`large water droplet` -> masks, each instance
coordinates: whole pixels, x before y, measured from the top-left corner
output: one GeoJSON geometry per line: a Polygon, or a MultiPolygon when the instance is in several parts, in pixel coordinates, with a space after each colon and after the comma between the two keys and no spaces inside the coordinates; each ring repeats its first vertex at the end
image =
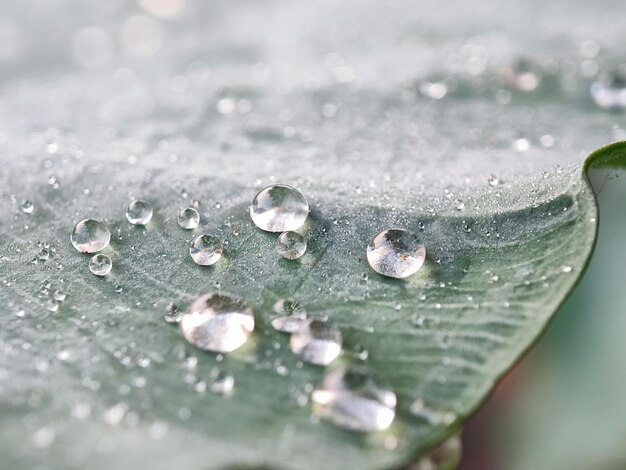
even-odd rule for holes
{"type": "Polygon", "coordinates": [[[290,341],[291,350],[302,358],[306,362],[318,365],[327,365],[337,358],[341,352],[342,344],[342,334],[338,329],[328,322],[319,318],[311,318],[302,322],[299,329],[292,334],[290,341]]]}
{"type": "Polygon", "coordinates": [[[183,209],[178,213],[177,219],[179,226],[185,229],[195,229],[199,224],[200,216],[197,210],[191,207],[183,209]]]}
{"type": "Polygon", "coordinates": [[[150,221],[153,214],[153,210],[151,206],[148,202],[141,200],[135,200],[129,204],[126,213],[127,220],[134,225],[147,225],[150,221]]]}
{"type": "Polygon", "coordinates": [[[254,198],[250,210],[250,215],[252,220],[256,226],[265,231],[274,232],[282,232],[298,230],[304,223],[308,216],[309,210],[309,206],[303,195],[296,189],[287,185],[278,184],[267,187],[261,190],[254,198]]]}
{"type": "Polygon", "coordinates": [[[198,265],[207,266],[212,265],[218,262],[222,256],[223,250],[222,244],[218,238],[208,234],[204,234],[195,238],[190,245],[189,251],[192,258],[198,265]]]}
{"type": "Polygon", "coordinates": [[[103,249],[109,245],[111,235],[107,226],[99,220],[93,219],[86,219],[77,223],[72,231],[70,239],[73,245],[79,252],[86,253],[94,253],[103,249]]]}
{"type": "Polygon", "coordinates": [[[385,276],[402,279],[407,277],[417,272],[423,266],[426,256],[425,246],[419,242],[417,237],[412,233],[406,230],[400,229],[390,229],[379,233],[370,243],[367,248],[367,260],[371,267],[377,272],[385,276]]]}
{"type": "Polygon", "coordinates": [[[102,254],[95,254],[91,259],[89,263],[89,268],[91,272],[95,275],[100,276],[104,276],[108,274],[112,269],[112,262],[110,258],[106,255],[102,254]]]}
{"type": "Polygon", "coordinates": [[[603,73],[591,86],[590,90],[592,98],[597,106],[604,109],[617,110],[615,111],[626,109],[626,63],[614,71],[603,73]]]}
{"type": "Polygon", "coordinates": [[[279,252],[282,257],[291,260],[299,258],[306,252],[307,242],[305,238],[297,232],[292,231],[282,232],[278,240],[279,248],[279,252]]]}
{"type": "Polygon", "coordinates": [[[193,302],[182,316],[180,322],[182,332],[187,341],[199,348],[219,353],[231,352],[244,344],[255,327],[255,322],[252,310],[242,301],[227,294],[209,293],[200,297],[193,302]]]}
{"type": "Polygon", "coordinates": [[[296,301],[292,299],[281,299],[275,303],[272,310],[275,315],[271,320],[271,324],[274,329],[280,332],[291,334],[298,330],[303,322],[307,317],[306,312],[302,306],[296,301]]]}
{"type": "Polygon", "coordinates": [[[377,384],[372,377],[367,368],[360,366],[350,366],[337,369],[327,374],[320,388],[313,391],[312,395],[313,409],[314,413],[340,427],[354,431],[365,432],[373,432],[385,430],[389,427],[395,418],[396,396],[394,392],[377,384]]]}

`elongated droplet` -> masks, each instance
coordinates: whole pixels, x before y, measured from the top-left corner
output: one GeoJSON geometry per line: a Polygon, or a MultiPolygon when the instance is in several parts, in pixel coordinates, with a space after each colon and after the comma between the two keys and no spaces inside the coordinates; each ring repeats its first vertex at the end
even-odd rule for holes
{"type": "Polygon", "coordinates": [[[390,229],[379,233],[367,247],[367,257],[369,265],[377,272],[385,276],[402,279],[416,273],[423,266],[426,256],[425,246],[419,242],[417,236],[407,230],[399,229],[390,229]]]}
{"type": "Polygon", "coordinates": [[[282,299],[277,301],[272,310],[275,315],[271,318],[271,324],[274,329],[280,332],[291,334],[298,330],[304,320],[306,320],[307,316],[306,312],[298,302],[292,299],[282,299]]]}
{"type": "Polygon", "coordinates": [[[296,189],[287,185],[277,184],[262,189],[254,198],[250,210],[250,215],[252,220],[256,226],[265,231],[274,232],[282,232],[298,230],[304,223],[308,216],[309,210],[309,206],[303,195],[296,189]]]}
{"type": "Polygon", "coordinates": [[[85,219],[76,224],[70,236],[71,242],[77,251],[84,253],[95,253],[105,248],[109,245],[111,234],[107,226],[101,221],[94,219],[85,219]]]}
{"type": "Polygon", "coordinates": [[[306,240],[303,236],[296,232],[290,231],[281,233],[278,240],[279,248],[279,252],[282,257],[291,260],[299,258],[306,252],[307,244],[306,240]]]}
{"type": "Polygon", "coordinates": [[[213,265],[219,261],[223,252],[223,248],[219,239],[211,235],[204,234],[197,237],[192,241],[189,251],[192,258],[198,265],[205,266],[213,265]]]}
{"type": "Polygon", "coordinates": [[[197,210],[191,207],[187,207],[189,208],[182,209],[178,214],[177,220],[180,227],[184,229],[195,229],[199,224],[200,220],[200,216],[197,210]]]}
{"type": "Polygon", "coordinates": [[[102,254],[95,254],[91,259],[89,263],[89,268],[91,272],[95,275],[100,276],[104,276],[108,274],[112,269],[112,262],[110,258],[106,255],[102,254]]]}
{"type": "Polygon", "coordinates": [[[591,85],[590,92],[594,102],[599,108],[617,111],[626,109],[626,63],[616,70],[604,73],[591,85]]]}
{"type": "Polygon", "coordinates": [[[208,293],[196,299],[182,316],[180,322],[181,330],[186,340],[198,348],[218,353],[225,353],[233,351],[243,345],[247,340],[250,334],[254,330],[255,322],[252,310],[242,301],[228,294],[214,293],[208,293]]]}
{"type": "Polygon", "coordinates": [[[342,346],[342,334],[338,329],[328,322],[318,318],[311,318],[302,322],[299,329],[293,333],[290,339],[290,345],[292,352],[301,357],[303,361],[318,365],[327,365],[337,358],[341,352],[342,346]]]}
{"type": "Polygon", "coordinates": [[[127,209],[126,214],[127,219],[131,224],[136,225],[147,225],[150,221],[153,215],[153,210],[151,206],[148,202],[141,200],[136,200],[131,202],[127,209]]]}
{"type": "Polygon", "coordinates": [[[313,412],[317,415],[339,427],[360,432],[371,432],[382,431],[388,428],[395,418],[396,396],[394,392],[379,385],[375,382],[367,368],[363,366],[349,366],[339,368],[328,373],[324,379],[322,385],[312,392],[313,412]]]}

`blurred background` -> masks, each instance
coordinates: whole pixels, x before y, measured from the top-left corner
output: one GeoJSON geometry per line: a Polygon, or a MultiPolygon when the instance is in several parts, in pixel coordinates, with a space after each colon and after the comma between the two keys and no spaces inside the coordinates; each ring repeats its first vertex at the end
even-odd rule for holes
{"type": "MultiPolygon", "coordinates": [[[[328,86],[379,87],[404,100],[421,100],[430,108],[446,100],[481,100],[500,110],[513,102],[527,114],[526,125],[544,114],[540,126],[512,130],[501,142],[482,139],[480,133],[463,138],[463,145],[511,155],[507,166],[534,172],[564,161],[580,163],[591,150],[626,136],[626,54],[625,5],[622,0],[576,1],[435,1],[286,3],[278,1],[124,0],[2,0],[0,7],[0,118],[12,128],[0,134],[0,141],[10,139],[10,134],[38,124],[45,125],[63,113],[62,122],[73,123],[66,113],[55,110],[55,103],[68,101],[67,96],[81,91],[83,99],[104,89],[99,82],[111,80],[123,86],[136,86],[135,78],[158,83],[160,95],[168,96],[170,112],[176,113],[185,103],[201,98],[187,92],[206,89],[215,101],[210,103],[220,115],[250,112],[251,102],[244,98],[236,100],[211,87],[213,83],[253,82],[266,89],[295,90],[328,86]],[[517,158],[526,153],[540,158],[517,158]]],[[[515,469],[626,469],[626,409],[623,398],[626,394],[626,308],[626,187],[615,173],[597,180],[602,221],[596,253],[583,279],[532,351],[505,377],[486,404],[468,424],[463,440],[462,470],[515,469]]],[[[311,142],[312,135],[289,124],[289,116],[281,116],[281,135],[311,142]]],[[[111,95],[111,107],[100,106],[98,118],[114,123],[122,105],[111,95]]],[[[150,108],[152,98],[137,87],[137,98],[126,107],[150,108]]],[[[332,118],[339,110],[333,103],[323,107],[324,118],[332,118]]],[[[159,122],[137,132],[152,133],[159,122]]],[[[90,126],[78,117],[73,126],[90,126]]],[[[454,132],[445,135],[456,145],[454,132]]]]}

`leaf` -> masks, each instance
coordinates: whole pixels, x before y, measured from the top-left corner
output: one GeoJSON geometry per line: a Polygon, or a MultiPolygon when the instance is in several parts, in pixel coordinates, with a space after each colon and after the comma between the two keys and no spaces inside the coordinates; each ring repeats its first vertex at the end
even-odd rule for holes
{"type": "MultiPolygon", "coordinates": [[[[493,100],[499,86],[476,89],[475,77],[453,70],[459,92],[438,103],[415,94],[420,76],[399,73],[412,57],[411,48],[391,54],[402,42],[397,31],[413,31],[415,18],[401,6],[375,6],[362,12],[364,24],[377,24],[383,13],[394,40],[368,41],[356,48],[354,64],[377,64],[354,68],[335,53],[344,42],[321,35],[334,11],[273,6],[279,25],[266,24],[264,7],[236,5],[226,12],[198,6],[185,20],[171,25],[172,34],[151,63],[118,55],[99,73],[77,70],[61,60],[23,83],[20,71],[40,65],[41,52],[25,56],[1,93],[0,179],[4,204],[0,207],[1,301],[7,307],[0,319],[0,455],[10,468],[56,467],[73,468],[237,468],[388,468],[412,462],[454,432],[485,398],[497,380],[535,340],[584,271],[596,238],[596,199],[578,165],[581,150],[610,138],[586,128],[611,129],[612,117],[600,111],[586,113],[584,126],[577,117],[588,108],[578,101],[562,103],[551,88],[535,95],[511,92],[511,105],[504,107],[493,100]],[[308,392],[322,380],[325,369],[301,363],[289,350],[288,338],[275,333],[268,323],[272,304],[285,296],[294,297],[312,314],[326,314],[343,332],[345,352],[340,362],[357,361],[356,351],[367,350],[367,365],[398,394],[397,416],[390,431],[366,435],[341,430],[312,418],[308,392]],[[252,339],[242,349],[223,357],[194,350],[162,317],[171,301],[182,309],[199,295],[218,289],[240,296],[254,309],[257,325],[252,339]],[[275,180],[302,189],[313,208],[306,229],[310,250],[300,261],[290,262],[277,257],[276,237],[255,229],[246,210],[258,188],[275,180]],[[392,226],[416,231],[427,248],[427,263],[417,275],[403,282],[378,276],[367,265],[364,248],[376,233],[392,226]],[[68,240],[73,224],[87,216],[106,220],[112,232],[113,272],[102,279],[89,274],[87,257],[75,251],[68,240]],[[209,232],[228,242],[224,259],[212,268],[195,266],[187,251],[192,235],[176,226],[175,216],[192,198],[200,201],[203,225],[193,233],[209,232]],[[145,230],[129,225],[123,215],[129,200],[138,197],[151,201],[156,213],[145,230]],[[235,387],[231,397],[196,392],[196,381],[209,381],[216,368],[234,375],[235,387]],[[536,145],[550,131],[560,143],[550,150],[536,145]],[[32,215],[19,212],[24,198],[35,202],[32,215]],[[534,145],[531,152],[514,153],[511,143],[534,145]],[[55,311],[54,290],[68,294],[55,311]],[[206,17],[222,23],[208,31],[206,17]],[[523,129],[529,141],[519,143],[518,129],[523,129]],[[499,185],[487,184],[497,174],[499,185]]],[[[355,35],[350,5],[341,5],[337,28],[355,35]]],[[[49,51],[60,56],[72,48],[51,29],[49,51]]],[[[587,166],[599,161],[622,148],[614,145],[593,156],[587,166]]],[[[170,31],[165,23],[142,16],[161,35],[170,31]]],[[[125,34],[120,40],[129,55],[138,49],[125,34]]],[[[102,24],[103,35],[117,34],[117,22],[102,24]]],[[[68,32],[85,24],[64,16],[68,32]]],[[[485,83],[497,82],[497,70],[486,70],[485,83]]],[[[450,44],[443,40],[435,49],[443,53],[450,44]]],[[[46,24],[58,26],[53,11],[46,24]]]]}

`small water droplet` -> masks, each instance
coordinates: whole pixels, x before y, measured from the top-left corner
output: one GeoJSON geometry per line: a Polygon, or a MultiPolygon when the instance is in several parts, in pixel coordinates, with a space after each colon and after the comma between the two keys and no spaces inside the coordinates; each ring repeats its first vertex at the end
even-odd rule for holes
{"type": "Polygon", "coordinates": [[[34,205],[32,201],[28,200],[25,200],[22,204],[20,208],[20,209],[23,213],[28,214],[32,213],[34,209],[34,205]]]}
{"type": "Polygon", "coordinates": [[[463,210],[465,206],[465,202],[461,199],[456,199],[455,202],[455,209],[459,211],[463,210]]]}
{"type": "Polygon", "coordinates": [[[91,272],[95,275],[100,276],[104,276],[108,274],[112,269],[112,262],[110,258],[106,255],[102,254],[95,254],[91,259],[89,263],[89,268],[91,272]]]}
{"type": "Polygon", "coordinates": [[[370,243],[367,248],[367,259],[369,264],[373,270],[385,276],[401,279],[416,273],[423,265],[426,257],[426,253],[424,245],[420,243],[415,235],[407,230],[399,229],[390,229],[379,233],[370,243]]]}
{"type": "Polygon", "coordinates": [[[282,232],[298,230],[304,223],[308,216],[309,210],[309,206],[303,195],[296,189],[287,185],[277,184],[262,189],[254,198],[250,210],[250,216],[255,225],[262,230],[272,232],[282,232]]]}
{"type": "Polygon", "coordinates": [[[453,423],[456,419],[456,414],[452,412],[427,405],[421,398],[417,398],[410,406],[409,410],[412,415],[422,419],[435,426],[446,425],[453,423]]]}
{"type": "Polygon", "coordinates": [[[342,334],[338,329],[328,322],[319,318],[312,318],[302,321],[299,329],[292,334],[290,341],[291,350],[306,362],[318,365],[327,365],[337,358],[341,352],[342,344],[342,334]]]}
{"type": "Polygon", "coordinates": [[[182,332],[186,340],[198,348],[220,353],[231,352],[243,345],[247,340],[250,334],[254,330],[255,322],[252,310],[242,301],[227,294],[209,293],[200,297],[193,302],[182,316],[180,322],[182,332]]]}
{"type": "Polygon", "coordinates": [[[573,267],[569,265],[565,265],[561,266],[561,271],[564,273],[569,273],[573,271],[573,267]]]}
{"type": "Polygon", "coordinates": [[[123,286],[119,285],[116,285],[115,288],[116,293],[122,293],[123,291],[123,286]]]}
{"type": "Polygon", "coordinates": [[[66,294],[63,290],[59,289],[56,289],[53,294],[53,298],[58,301],[62,301],[65,300],[66,296],[66,294]]]}
{"type": "Polygon", "coordinates": [[[297,232],[292,231],[282,232],[278,239],[279,252],[282,257],[291,260],[299,258],[306,252],[307,242],[305,238],[297,232]]]}
{"type": "Polygon", "coordinates": [[[172,324],[179,323],[181,318],[181,313],[177,305],[171,302],[166,306],[166,312],[164,316],[165,321],[172,324]]]}
{"type": "Polygon", "coordinates": [[[195,238],[192,242],[189,249],[190,254],[195,263],[202,266],[207,266],[212,265],[218,262],[222,256],[223,250],[222,244],[218,238],[208,234],[204,234],[195,238]]]}
{"type": "Polygon", "coordinates": [[[151,206],[147,201],[141,200],[135,200],[129,204],[126,213],[126,217],[129,222],[134,225],[147,225],[152,218],[153,214],[153,210],[151,206]]]}
{"type": "Polygon", "coordinates": [[[197,210],[191,207],[183,209],[178,213],[177,220],[180,227],[184,229],[195,229],[199,224],[200,220],[200,216],[197,210]]]}
{"type": "Polygon", "coordinates": [[[275,303],[272,310],[275,315],[271,320],[271,324],[274,329],[280,332],[291,334],[298,330],[303,322],[307,317],[306,311],[304,309],[298,302],[292,299],[281,299],[275,303]]]}
{"type": "Polygon", "coordinates": [[[314,390],[312,394],[313,410],[314,414],[330,422],[339,427],[359,432],[373,432],[382,431],[388,428],[395,418],[396,396],[394,392],[379,385],[372,377],[368,369],[362,366],[349,366],[339,368],[328,373],[325,377],[320,388],[314,390]]]}
{"type": "Polygon", "coordinates": [[[212,372],[212,381],[210,385],[210,391],[215,394],[224,395],[228,395],[232,393],[234,388],[235,382],[234,376],[227,372],[222,371],[218,369],[214,369],[212,372]]]}
{"type": "Polygon", "coordinates": [[[500,180],[499,179],[496,175],[491,175],[488,179],[488,184],[493,187],[497,186],[500,184],[500,180]]]}
{"type": "Polygon", "coordinates": [[[71,234],[71,242],[77,251],[84,253],[94,253],[100,251],[109,245],[111,234],[107,226],[101,221],[94,219],[85,219],[76,224],[71,234]]]}

